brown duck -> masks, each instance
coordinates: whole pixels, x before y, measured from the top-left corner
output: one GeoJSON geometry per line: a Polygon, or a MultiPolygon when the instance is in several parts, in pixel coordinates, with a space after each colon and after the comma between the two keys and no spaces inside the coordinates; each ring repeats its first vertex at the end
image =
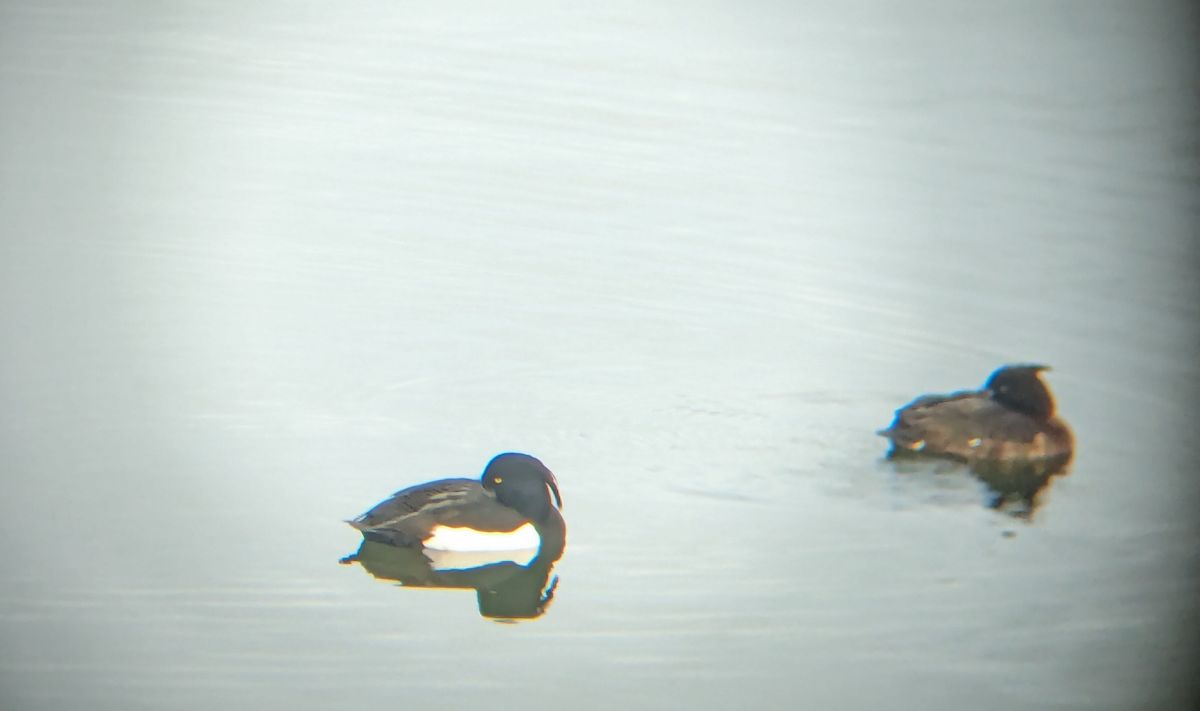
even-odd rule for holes
{"type": "Polygon", "coordinates": [[[877,433],[892,440],[894,454],[909,452],[957,459],[969,462],[1035,460],[1054,458],[1070,459],[1073,449],[1073,436],[1067,424],[1056,416],[1053,396],[1039,374],[1049,366],[1021,364],[1003,366],[992,374],[981,390],[922,396],[898,410],[892,426],[877,433]]]}

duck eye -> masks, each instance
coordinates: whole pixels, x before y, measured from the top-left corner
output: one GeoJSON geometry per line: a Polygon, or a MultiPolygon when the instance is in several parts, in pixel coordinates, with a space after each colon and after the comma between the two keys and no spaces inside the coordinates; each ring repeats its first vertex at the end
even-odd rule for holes
{"type": "Polygon", "coordinates": [[[493,483],[498,484],[502,483],[502,478],[498,477],[494,477],[493,479],[493,483]]]}

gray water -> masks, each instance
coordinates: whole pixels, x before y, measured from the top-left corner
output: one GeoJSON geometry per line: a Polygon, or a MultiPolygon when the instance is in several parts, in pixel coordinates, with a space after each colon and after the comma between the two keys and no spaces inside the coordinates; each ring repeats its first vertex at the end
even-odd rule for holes
{"type": "Polygon", "coordinates": [[[1027,709],[1186,708],[1193,699],[1200,601],[1196,404],[1200,391],[1195,17],[1184,2],[877,3],[657,2],[100,3],[8,1],[0,9],[0,709],[666,708],[1027,709]],[[399,488],[436,478],[477,476],[493,453],[512,450],[536,454],[559,476],[569,534],[552,603],[542,618],[513,625],[481,618],[473,591],[400,588],[337,561],[361,541],[344,522],[399,488]],[[977,387],[1000,363],[1041,361],[1079,445],[1069,473],[1053,481],[1028,521],[987,507],[987,491],[964,472],[898,472],[875,433],[914,395],[977,387]]]}

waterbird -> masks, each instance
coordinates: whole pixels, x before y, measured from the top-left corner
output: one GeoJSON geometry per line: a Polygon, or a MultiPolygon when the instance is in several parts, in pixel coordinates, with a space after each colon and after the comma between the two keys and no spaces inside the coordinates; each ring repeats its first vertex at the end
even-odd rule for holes
{"type": "Polygon", "coordinates": [[[924,395],[898,410],[891,426],[877,432],[892,441],[892,456],[912,453],[956,459],[970,463],[1000,461],[1069,460],[1074,448],[1073,436],[1067,424],[1056,415],[1054,398],[1040,375],[1049,366],[1032,364],[1003,365],[991,375],[981,390],[956,392],[948,395],[924,395]]]}
{"type": "Polygon", "coordinates": [[[347,523],[361,532],[366,541],[422,551],[434,570],[474,568],[509,561],[528,565],[548,543],[561,548],[565,535],[565,525],[559,512],[562,502],[555,476],[542,462],[530,455],[510,452],[496,455],[487,465],[479,480],[460,478],[439,480],[404,489],[347,523]]]}

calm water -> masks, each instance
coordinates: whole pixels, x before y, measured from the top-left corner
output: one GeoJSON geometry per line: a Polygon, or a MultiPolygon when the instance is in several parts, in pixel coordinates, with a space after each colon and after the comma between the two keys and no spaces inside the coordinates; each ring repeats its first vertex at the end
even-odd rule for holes
{"type": "Polygon", "coordinates": [[[1101,709],[1189,707],[1200,618],[1196,402],[1200,394],[1195,18],[1183,3],[858,4],[609,2],[589,8],[535,1],[511,3],[170,3],[4,2],[0,15],[0,709],[650,708],[1101,709]],[[493,453],[533,452],[558,474],[570,536],[551,606],[541,619],[508,626],[481,618],[473,590],[402,589],[338,562],[361,538],[343,523],[399,488],[430,479],[477,475],[493,453]],[[896,471],[875,432],[913,395],[978,386],[1001,362],[1042,361],[1079,445],[1070,475],[1054,480],[1030,522],[986,508],[983,487],[962,472],[896,471]]]}

